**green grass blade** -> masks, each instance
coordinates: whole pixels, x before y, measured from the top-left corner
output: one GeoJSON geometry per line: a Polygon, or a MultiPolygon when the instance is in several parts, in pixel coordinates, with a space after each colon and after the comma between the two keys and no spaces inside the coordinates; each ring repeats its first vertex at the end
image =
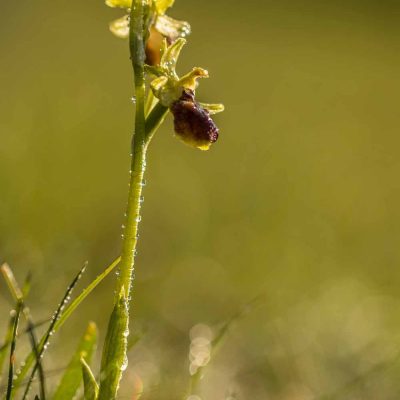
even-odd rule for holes
{"type": "Polygon", "coordinates": [[[98,334],[97,328],[95,322],[90,322],[78,346],[76,351],[67,367],[67,368],[57,388],[52,400],[68,400],[73,399],[82,381],[81,362],[81,358],[85,358],[89,363],[95,350],[98,334]]]}
{"type": "Polygon", "coordinates": [[[38,348],[37,341],[34,329],[34,324],[31,317],[29,308],[25,304],[25,298],[29,293],[31,285],[31,274],[29,274],[25,280],[22,290],[21,290],[15,277],[9,265],[6,263],[2,265],[0,269],[6,282],[13,297],[14,301],[21,302],[22,312],[24,316],[28,326],[27,330],[29,337],[32,349],[38,361],[38,365],[39,381],[40,392],[42,400],[46,400],[45,389],[45,378],[43,370],[42,365],[38,356],[38,348]]]}
{"type": "MultiPolygon", "coordinates": [[[[31,284],[31,276],[29,273],[24,283],[22,291],[21,290],[9,265],[5,263],[0,268],[2,274],[5,280],[10,291],[14,301],[21,303],[22,312],[27,322],[28,327],[28,331],[30,339],[32,349],[37,355],[37,342],[34,331],[34,325],[30,315],[29,307],[26,307],[24,300],[28,294],[30,290],[31,284]]],[[[45,386],[44,375],[42,367],[39,361],[39,366],[40,388],[42,400],[45,400],[45,386]]]]}
{"type": "Polygon", "coordinates": [[[83,380],[84,384],[84,399],[87,400],[96,400],[98,396],[98,394],[99,388],[94,376],[89,366],[86,362],[84,358],[81,358],[80,363],[81,363],[83,380]]]}
{"type": "Polygon", "coordinates": [[[13,382],[15,363],[15,353],[16,345],[17,333],[22,307],[22,303],[19,301],[17,302],[15,318],[13,326],[12,336],[10,350],[9,365],[8,382],[7,387],[6,400],[10,400],[12,395],[13,389],[13,382]]]}
{"type": "Polygon", "coordinates": [[[45,380],[45,376],[42,364],[39,355],[38,344],[35,332],[35,328],[29,314],[29,310],[25,307],[23,311],[28,310],[26,313],[27,315],[25,316],[27,320],[29,337],[32,349],[33,352],[38,363],[39,386],[41,395],[41,400],[46,400],[45,380]]]}
{"type": "MultiPolygon", "coordinates": [[[[103,272],[84,289],[81,293],[65,310],[57,322],[55,323],[53,331],[54,333],[58,331],[61,327],[80,304],[98,285],[105,278],[113,271],[120,261],[120,257],[119,257],[111,263],[103,272]]],[[[26,358],[24,362],[21,366],[20,373],[17,378],[15,384],[16,388],[17,387],[21,386],[28,371],[35,359],[35,355],[32,351],[26,358]]],[[[43,346],[45,336],[43,336],[40,341],[39,346],[43,346]]]]}
{"type": "MultiPolygon", "coordinates": [[[[11,342],[11,335],[13,323],[13,318],[10,318],[10,320],[8,328],[7,328],[4,342],[0,346],[0,371],[1,369],[1,357],[3,353],[7,348],[11,342]]],[[[30,334],[30,331],[37,328],[50,322],[50,319],[46,319],[37,323],[35,323],[30,327],[25,328],[22,332],[17,335],[17,337],[21,336],[23,334],[30,334]]]]}
{"type": "Polygon", "coordinates": [[[21,291],[22,293],[23,298],[26,299],[29,294],[31,287],[32,280],[32,276],[31,272],[28,272],[28,273],[25,280],[21,291]]]}
{"type": "Polygon", "coordinates": [[[60,318],[56,323],[54,328],[56,332],[65,322],[69,317],[86,297],[92,292],[105,277],[109,275],[109,273],[113,271],[120,261],[120,257],[119,257],[111,263],[103,272],[84,289],[81,293],[65,310],[60,318]]]}
{"type": "Polygon", "coordinates": [[[123,372],[127,366],[126,352],[127,346],[127,336],[128,318],[129,318],[127,301],[124,290],[122,287],[118,300],[115,304],[110,318],[102,356],[100,376],[100,384],[98,400],[115,400],[118,389],[120,380],[123,372]]]}
{"type": "Polygon", "coordinates": [[[36,355],[36,362],[33,368],[28,382],[25,389],[24,394],[22,399],[25,400],[28,394],[36,372],[39,366],[42,357],[48,345],[50,337],[54,332],[54,328],[62,313],[66,305],[70,298],[72,292],[76,285],[80,279],[86,268],[86,263],[78,273],[68,287],[53,317],[51,322],[40,343],[38,347],[38,351],[36,355]]]}
{"type": "Polygon", "coordinates": [[[12,340],[14,323],[15,321],[15,315],[16,314],[12,313],[11,314],[8,326],[6,332],[4,342],[0,349],[0,376],[3,369],[4,362],[6,358],[8,348],[12,340]]]}

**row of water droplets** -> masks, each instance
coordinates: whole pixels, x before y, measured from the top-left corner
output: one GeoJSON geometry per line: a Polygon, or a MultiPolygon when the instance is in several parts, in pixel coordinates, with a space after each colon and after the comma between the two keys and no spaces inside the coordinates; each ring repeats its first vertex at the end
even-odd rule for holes
{"type": "MultiPolygon", "coordinates": [[[[120,368],[122,372],[126,370],[128,366],[128,357],[125,353],[123,362],[120,368]]],[[[140,194],[139,201],[139,213],[144,200],[144,196],[140,194]]],[[[128,337],[130,332],[128,326],[123,333],[125,341],[128,337]]],[[[126,224],[122,224],[121,228],[123,232],[121,236],[123,240],[125,237],[124,233],[126,228],[126,224]]],[[[141,222],[141,215],[137,215],[134,220],[138,223],[141,222]]],[[[146,184],[146,180],[142,179],[140,183],[142,189],[146,184]]],[[[138,253],[137,248],[134,251],[134,256],[136,257],[138,253]]],[[[121,271],[117,270],[115,274],[119,277],[121,271]]],[[[126,299],[126,305],[130,303],[130,297],[126,299]]],[[[132,97],[131,99],[134,104],[136,101],[136,97],[132,97]]],[[[127,212],[125,212],[124,216],[126,220],[128,218],[127,212]]],[[[139,237],[138,231],[136,234],[136,241],[139,237]]],[[[133,174],[132,170],[129,171],[130,176],[133,174]]],[[[133,154],[130,154],[131,158],[133,157],[133,154]]],[[[144,163],[144,169],[146,166],[144,161],[144,163]]],[[[130,187],[131,183],[127,186],[130,187]]]]}

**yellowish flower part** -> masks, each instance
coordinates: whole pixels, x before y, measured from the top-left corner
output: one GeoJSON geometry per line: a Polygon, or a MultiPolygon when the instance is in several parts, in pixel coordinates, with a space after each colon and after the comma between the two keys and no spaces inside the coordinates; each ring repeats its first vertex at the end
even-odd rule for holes
{"type": "MultiPolygon", "coordinates": [[[[162,15],[166,12],[167,9],[171,7],[174,3],[174,0],[153,0],[157,14],[162,15]]],[[[107,6],[115,8],[115,7],[126,8],[130,8],[132,4],[132,0],[106,0],[105,2],[107,6]]]]}
{"type": "Polygon", "coordinates": [[[109,26],[110,30],[116,37],[120,38],[125,39],[129,37],[129,20],[127,15],[126,15],[111,22],[109,26]]]}
{"type": "Polygon", "coordinates": [[[157,13],[161,15],[165,13],[167,9],[173,6],[175,0],[155,0],[155,5],[157,13]]]}
{"type": "Polygon", "coordinates": [[[115,8],[115,7],[126,8],[130,8],[132,4],[132,0],[106,0],[106,2],[105,2],[107,6],[115,8]]]}

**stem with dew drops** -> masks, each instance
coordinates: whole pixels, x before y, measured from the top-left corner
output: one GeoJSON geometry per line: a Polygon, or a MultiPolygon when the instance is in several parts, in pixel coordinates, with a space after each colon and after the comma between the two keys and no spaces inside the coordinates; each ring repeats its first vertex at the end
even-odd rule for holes
{"type": "Polygon", "coordinates": [[[146,163],[146,154],[148,145],[153,135],[168,111],[165,107],[156,105],[145,121],[145,96],[146,92],[144,67],[145,59],[145,44],[144,36],[146,17],[149,8],[147,0],[133,0],[130,16],[130,32],[129,37],[130,53],[134,75],[135,95],[135,129],[132,142],[130,181],[125,226],[123,230],[123,240],[120,267],[115,294],[114,308],[110,318],[102,356],[100,385],[99,390],[98,400],[112,400],[116,397],[122,375],[127,366],[127,340],[129,333],[129,309],[134,271],[134,266],[140,216],[142,193],[146,163]]]}

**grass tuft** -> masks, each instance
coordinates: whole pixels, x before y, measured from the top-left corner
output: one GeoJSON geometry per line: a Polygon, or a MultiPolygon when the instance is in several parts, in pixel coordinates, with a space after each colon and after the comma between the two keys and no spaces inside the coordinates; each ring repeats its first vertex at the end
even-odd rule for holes
{"type": "MultiPolygon", "coordinates": [[[[59,318],[56,322],[53,329],[53,333],[57,332],[60,327],[64,324],[85,298],[96,288],[101,281],[108,276],[110,272],[114,270],[120,261],[120,257],[119,257],[111,263],[100,275],[91,282],[71,304],[67,307],[59,318]]],[[[31,352],[26,358],[24,362],[21,366],[20,372],[16,380],[15,385],[17,387],[21,386],[24,382],[24,379],[36,357],[34,352],[31,352]]],[[[46,332],[40,340],[40,345],[44,343],[46,332]]]]}
{"type": "MultiPolygon", "coordinates": [[[[54,332],[54,328],[64,309],[66,305],[69,301],[72,293],[76,285],[82,276],[87,266],[86,262],[68,287],[61,301],[52,318],[51,322],[40,343],[38,349],[36,356],[36,361],[33,368],[22,398],[24,400],[26,399],[28,394],[36,372],[39,366],[41,358],[42,358],[44,353],[48,346],[50,337],[54,332]]],[[[22,374],[22,370],[21,372],[20,377],[22,374]]]]}

